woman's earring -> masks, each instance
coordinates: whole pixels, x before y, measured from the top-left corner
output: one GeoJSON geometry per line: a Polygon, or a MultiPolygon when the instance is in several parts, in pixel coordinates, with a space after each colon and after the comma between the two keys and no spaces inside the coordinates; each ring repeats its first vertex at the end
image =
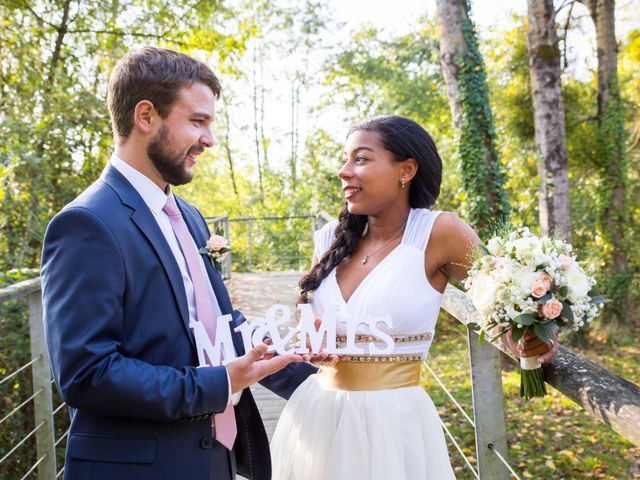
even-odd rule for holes
{"type": "Polygon", "coordinates": [[[405,180],[403,177],[401,180],[401,188],[404,189],[405,187],[405,180]]]}

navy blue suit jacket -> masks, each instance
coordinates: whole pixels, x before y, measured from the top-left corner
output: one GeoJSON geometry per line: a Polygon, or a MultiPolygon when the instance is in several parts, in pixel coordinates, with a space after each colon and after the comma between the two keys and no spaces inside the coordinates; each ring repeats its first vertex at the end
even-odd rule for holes
{"type": "MultiPolygon", "coordinates": [[[[228,398],[228,380],[224,367],[199,368],[193,335],[189,327],[187,300],[178,265],[153,215],[137,192],[117,170],[108,165],[99,180],[53,218],[46,232],[42,257],[43,301],[47,342],[54,376],[65,402],[70,406],[72,419],[67,448],[65,479],[208,479],[217,466],[211,463],[211,414],[223,412],[228,398]]],[[[254,479],[270,479],[271,471],[267,437],[251,393],[246,388],[236,409],[238,436],[234,447],[239,473],[254,479]]],[[[285,398],[316,368],[308,364],[295,364],[265,379],[262,384],[285,398]]],[[[182,199],[176,199],[197,246],[204,245],[209,235],[206,223],[198,211],[182,199]]],[[[209,277],[223,314],[233,314],[236,325],[245,319],[233,309],[223,282],[209,261],[205,261],[209,277]]],[[[239,355],[244,353],[241,338],[234,333],[234,342],[239,355]]]]}

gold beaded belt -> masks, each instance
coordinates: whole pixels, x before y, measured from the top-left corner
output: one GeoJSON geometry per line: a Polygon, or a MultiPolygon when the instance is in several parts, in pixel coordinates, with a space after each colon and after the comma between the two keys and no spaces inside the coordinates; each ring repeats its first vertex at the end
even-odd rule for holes
{"type": "MultiPolygon", "coordinates": [[[[433,332],[425,332],[427,333],[404,335],[391,336],[394,343],[403,343],[425,341],[432,340],[433,336],[433,332]]],[[[383,342],[381,339],[373,335],[355,335],[355,343],[383,342]]],[[[346,344],[346,336],[336,336],[336,345],[339,347],[346,344]]]]}
{"type": "MultiPolygon", "coordinates": [[[[333,390],[360,391],[368,391],[392,389],[410,387],[419,385],[421,366],[421,356],[401,355],[395,357],[419,357],[415,360],[393,362],[387,361],[346,361],[340,360],[333,366],[322,366],[318,374],[318,379],[321,385],[325,388],[333,390]]],[[[371,359],[375,357],[367,357],[371,359]]]]}

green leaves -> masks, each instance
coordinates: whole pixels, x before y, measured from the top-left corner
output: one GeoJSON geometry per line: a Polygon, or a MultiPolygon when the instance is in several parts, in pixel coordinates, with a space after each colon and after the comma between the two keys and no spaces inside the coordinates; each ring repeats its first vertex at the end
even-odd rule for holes
{"type": "Polygon", "coordinates": [[[574,318],[574,315],[572,310],[571,309],[569,304],[565,302],[562,302],[563,306],[560,316],[570,322],[573,322],[574,318]]]}
{"type": "Polygon", "coordinates": [[[532,325],[534,321],[534,316],[530,314],[523,314],[519,315],[513,319],[513,321],[522,325],[527,326],[532,325]]]}
{"type": "Polygon", "coordinates": [[[549,293],[548,293],[536,301],[538,304],[542,305],[548,301],[552,298],[553,298],[553,294],[549,293]]]}
{"type": "Polygon", "coordinates": [[[533,328],[535,333],[537,337],[545,343],[556,339],[556,334],[558,327],[555,322],[551,321],[546,323],[536,323],[533,328]]]}
{"type": "Polygon", "coordinates": [[[590,303],[593,304],[607,303],[611,301],[610,299],[605,296],[601,294],[597,295],[590,300],[590,303]]]}
{"type": "Polygon", "coordinates": [[[512,332],[511,334],[512,340],[516,342],[520,340],[524,334],[528,329],[526,328],[514,328],[510,331],[512,332]]]}

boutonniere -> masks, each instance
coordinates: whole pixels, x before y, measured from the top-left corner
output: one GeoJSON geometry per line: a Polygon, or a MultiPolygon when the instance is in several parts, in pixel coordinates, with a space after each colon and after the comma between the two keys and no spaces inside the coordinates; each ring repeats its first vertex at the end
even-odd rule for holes
{"type": "Polygon", "coordinates": [[[199,253],[208,256],[211,260],[215,269],[221,273],[222,271],[222,262],[231,250],[225,237],[215,234],[213,234],[206,243],[207,244],[199,249],[199,253]]]}

